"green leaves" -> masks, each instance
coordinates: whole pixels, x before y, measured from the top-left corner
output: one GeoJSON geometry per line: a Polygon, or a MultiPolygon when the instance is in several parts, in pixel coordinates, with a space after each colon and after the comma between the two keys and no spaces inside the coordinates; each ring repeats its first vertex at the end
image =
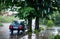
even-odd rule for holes
{"type": "Polygon", "coordinates": [[[29,7],[25,7],[20,9],[19,10],[18,16],[19,15],[18,17],[22,18],[26,18],[30,15],[32,15],[33,17],[34,12],[34,8],[29,7]]]}
{"type": "Polygon", "coordinates": [[[52,27],[54,25],[52,20],[48,20],[47,25],[47,27],[52,27]]]}
{"type": "Polygon", "coordinates": [[[58,2],[56,0],[25,0],[25,1],[21,1],[21,0],[2,0],[2,1],[0,0],[1,1],[1,4],[0,4],[0,10],[5,9],[5,8],[8,8],[9,6],[12,6],[13,7],[14,5],[18,7],[21,7],[21,9],[19,9],[19,11],[18,11],[19,13],[18,14],[21,18],[24,17],[24,18],[32,14],[32,17],[36,17],[36,16],[42,17],[42,13],[43,13],[43,15],[45,17],[45,16],[53,13],[53,11],[56,11],[58,9],[58,5],[59,5],[58,2]],[[46,12],[44,10],[46,10],[46,12]],[[1,5],[2,4],[2,5],[1,5]],[[57,4],[58,4],[58,5],[57,4]]]}

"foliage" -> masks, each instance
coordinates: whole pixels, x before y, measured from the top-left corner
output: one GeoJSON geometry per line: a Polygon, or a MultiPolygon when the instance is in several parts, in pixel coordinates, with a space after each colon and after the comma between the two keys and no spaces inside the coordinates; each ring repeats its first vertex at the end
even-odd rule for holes
{"type": "MultiPolygon", "coordinates": [[[[0,6],[5,5],[2,7],[7,6],[4,8],[9,7],[13,8],[15,6],[20,7],[24,9],[24,7],[28,8],[29,7],[31,7],[35,9],[36,13],[35,14],[34,12],[35,16],[44,17],[42,18],[46,17],[48,14],[52,14],[54,10],[55,11],[59,8],[56,6],[58,6],[56,2],[58,1],[54,0],[47,0],[49,1],[45,0],[24,0],[26,1],[18,0],[12,0],[14,1],[10,0],[2,0],[1,3],[2,5],[0,6]],[[26,7],[27,5],[28,7],[26,7]],[[43,12],[43,16],[42,15],[43,12]],[[48,11],[48,9],[49,9],[49,10],[48,11]]],[[[26,16],[22,16],[20,17],[24,17],[26,16]]],[[[20,12],[20,14],[21,14],[21,13],[20,12]]]]}
{"type": "Polygon", "coordinates": [[[37,33],[35,34],[39,33],[39,30],[34,30],[34,33],[37,33]]]}
{"type": "Polygon", "coordinates": [[[5,21],[3,17],[1,15],[0,17],[0,22],[4,22],[5,21]]]}
{"type": "Polygon", "coordinates": [[[56,39],[60,39],[60,35],[57,35],[53,38],[56,39]]]}
{"type": "Polygon", "coordinates": [[[56,14],[54,22],[54,24],[59,26],[60,24],[60,14],[56,14]]]}
{"type": "MultiPolygon", "coordinates": [[[[31,20],[32,18],[36,17],[36,26],[39,27],[39,18],[46,18],[46,19],[49,19],[48,15],[51,15],[53,13],[53,11],[59,10],[59,7],[56,0],[25,0],[25,1],[22,1],[22,0],[13,0],[13,1],[12,0],[2,0],[1,2],[3,2],[1,4],[4,3],[3,5],[4,5],[8,7],[10,6],[12,8],[13,6],[18,6],[21,7],[21,9],[19,9],[19,13],[17,14],[18,17],[22,19],[28,18],[27,19],[31,17],[31,20]],[[4,2],[5,2],[5,3],[4,2]]],[[[47,25],[50,25],[50,26],[52,25],[52,22],[48,22],[47,25]],[[51,25],[50,24],[51,24],[51,25]]],[[[31,21],[30,21],[31,22],[31,21]]],[[[30,24],[31,24],[31,23],[30,24]]],[[[37,29],[38,29],[38,28],[37,29]]]]}
{"type": "Polygon", "coordinates": [[[34,16],[34,8],[29,7],[26,7],[19,9],[19,14],[18,12],[17,16],[22,19],[27,18],[29,17],[27,16],[31,15],[33,18],[34,16]]]}
{"type": "MultiPolygon", "coordinates": [[[[60,24],[60,13],[58,11],[54,11],[54,13],[48,16],[50,20],[51,19],[52,20],[54,25],[59,26],[60,24]]],[[[48,20],[45,18],[41,19],[43,18],[40,18],[40,24],[42,24],[46,25],[48,20]]]]}
{"type": "Polygon", "coordinates": [[[45,28],[39,27],[40,32],[41,30],[45,30],[43,29],[45,28]]]}
{"type": "Polygon", "coordinates": [[[33,33],[28,31],[27,33],[30,35],[33,33]]]}
{"type": "Polygon", "coordinates": [[[54,25],[52,20],[48,20],[47,25],[47,27],[52,27],[54,25]]]}
{"type": "Polygon", "coordinates": [[[46,25],[48,20],[45,18],[44,19],[40,18],[39,24],[44,25],[46,25]]]}
{"type": "Polygon", "coordinates": [[[4,23],[7,22],[11,22],[15,19],[19,19],[17,18],[16,18],[13,16],[0,16],[0,22],[4,23]]]}
{"type": "Polygon", "coordinates": [[[54,39],[54,37],[55,36],[51,35],[47,38],[50,39],[54,39]]]}
{"type": "Polygon", "coordinates": [[[41,31],[41,30],[45,30],[43,29],[45,28],[39,27],[39,30],[35,30],[34,33],[37,33],[41,31]]]}
{"type": "Polygon", "coordinates": [[[0,22],[0,26],[3,26],[2,22],[1,24],[0,22]]]}

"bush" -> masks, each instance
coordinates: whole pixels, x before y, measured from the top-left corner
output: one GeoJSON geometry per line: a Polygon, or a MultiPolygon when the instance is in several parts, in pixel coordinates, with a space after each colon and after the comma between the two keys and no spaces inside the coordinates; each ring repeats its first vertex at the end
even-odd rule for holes
{"type": "Polygon", "coordinates": [[[15,19],[19,19],[17,18],[16,18],[13,16],[0,16],[0,22],[4,23],[7,22],[11,22],[15,19]]]}
{"type": "Polygon", "coordinates": [[[38,30],[34,30],[34,33],[38,33],[40,31],[38,30]]]}
{"type": "Polygon", "coordinates": [[[45,29],[41,27],[39,29],[40,31],[45,29]]]}
{"type": "Polygon", "coordinates": [[[47,25],[47,27],[52,27],[54,24],[52,20],[48,20],[47,25]]]}
{"type": "Polygon", "coordinates": [[[0,25],[1,26],[3,26],[1,22],[0,25]]]}
{"type": "Polygon", "coordinates": [[[43,29],[45,28],[39,27],[39,30],[35,30],[34,33],[37,33],[41,31],[41,30],[45,30],[43,29]]]}
{"type": "Polygon", "coordinates": [[[3,19],[1,15],[0,18],[0,22],[3,22],[4,21],[4,17],[3,19]]]}
{"type": "Polygon", "coordinates": [[[47,38],[50,39],[54,39],[54,37],[55,36],[51,35],[47,38]]]}
{"type": "Polygon", "coordinates": [[[57,35],[53,38],[56,39],[60,39],[60,35],[57,35]]]}

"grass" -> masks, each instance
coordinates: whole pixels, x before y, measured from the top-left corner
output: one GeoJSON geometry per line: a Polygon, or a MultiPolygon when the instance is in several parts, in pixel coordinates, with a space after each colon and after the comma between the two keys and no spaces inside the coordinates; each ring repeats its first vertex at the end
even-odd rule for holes
{"type": "Polygon", "coordinates": [[[56,39],[60,39],[60,35],[57,35],[53,38],[56,39]]]}
{"type": "Polygon", "coordinates": [[[0,26],[3,26],[2,22],[1,24],[0,22],[0,26]]]}
{"type": "Polygon", "coordinates": [[[42,30],[44,30],[44,28],[40,27],[39,26],[39,30],[36,30],[33,32],[37,34],[38,33],[42,30]]]}
{"type": "Polygon", "coordinates": [[[0,22],[4,23],[8,23],[13,21],[15,19],[19,19],[14,17],[15,16],[0,16],[0,22]]]}

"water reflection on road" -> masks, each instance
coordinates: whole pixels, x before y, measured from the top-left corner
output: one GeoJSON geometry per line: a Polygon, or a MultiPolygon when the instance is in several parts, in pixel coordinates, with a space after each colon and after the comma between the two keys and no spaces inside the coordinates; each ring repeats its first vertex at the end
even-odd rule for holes
{"type": "MultiPolygon", "coordinates": [[[[3,27],[0,27],[0,39],[48,39],[48,35],[50,35],[51,32],[49,33],[49,32],[47,32],[49,34],[45,36],[42,36],[42,34],[39,32],[40,33],[34,34],[33,32],[32,34],[29,35],[29,34],[24,33],[24,34],[19,34],[18,36],[17,34],[16,31],[14,33],[13,35],[10,35],[10,32],[8,28],[10,23],[4,23],[4,26],[3,27]]],[[[44,35],[45,35],[45,34],[44,35]]]]}
{"type": "Polygon", "coordinates": [[[39,34],[32,34],[28,35],[10,35],[10,38],[8,39],[39,39],[39,34]]]}

